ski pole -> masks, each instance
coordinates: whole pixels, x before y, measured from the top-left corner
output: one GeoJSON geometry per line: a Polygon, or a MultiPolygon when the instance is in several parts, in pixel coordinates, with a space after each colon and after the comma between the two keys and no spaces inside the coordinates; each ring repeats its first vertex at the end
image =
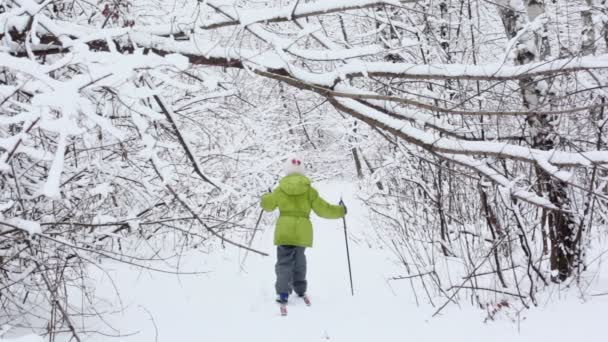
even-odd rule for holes
{"type": "MultiPolygon", "coordinates": [[[[254,228],[252,234],[248,243],[248,247],[251,247],[252,244],[260,222],[263,214],[264,212],[263,208],[260,212],[254,228]]],[[[240,269],[243,270],[244,265],[248,255],[248,250],[246,250],[243,258],[240,265],[240,269]]]]}
{"type": "MultiPolygon", "coordinates": [[[[349,275],[351,290],[351,295],[354,296],[354,289],[353,285],[352,274],[350,258],[349,247],[348,242],[347,227],[346,223],[345,216],[342,217],[343,222],[345,239],[347,258],[349,275]]],[[[341,197],[339,204],[345,207],[342,199],[341,197]]]]}
{"type": "MultiPolygon", "coordinates": [[[[263,215],[264,211],[265,210],[261,209],[254,228],[247,247],[251,247],[252,244],[260,222],[263,215]]],[[[248,251],[246,251],[242,261],[241,262],[240,267],[242,271],[243,267],[248,255],[248,251]]],[[[270,187],[268,192],[270,193],[273,191],[270,187]]]]}

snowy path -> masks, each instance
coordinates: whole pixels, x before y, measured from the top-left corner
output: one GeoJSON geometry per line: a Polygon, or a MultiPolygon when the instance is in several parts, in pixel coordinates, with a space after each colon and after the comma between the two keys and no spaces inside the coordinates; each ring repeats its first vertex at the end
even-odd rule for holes
{"type": "MultiPolygon", "coordinates": [[[[433,308],[427,305],[417,307],[405,284],[391,283],[402,288],[390,288],[384,278],[399,273],[390,263],[385,252],[374,250],[352,240],[350,245],[355,285],[355,297],[350,297],[342,224],[341,220],[328,221],[314,218],[315,234],[315,246],[307,251],[309,270],[309,290],[314,305],[308,307],[295,297],[291,300],[288,317],[281,317],[274,301],[274,249],[272,245],[272,230],[268,226],[253,244],[257,247],[272,252],[272,257],[248,256],[244,272],[238,266],[244,252],[229,248],[212,255],[192,253],[182,261],[183,270],[195,268],[209,270],[209,274],[193,276],[176,276],[145,272],[119,265],[112,274],[126,309],[109,317],[108,322],[122,334],[137,333],[119,339],[126,342],[173,341],[187,342],[220,341],[308,342],[315,341],[446,341],[537,341],[541,340],[564,341],[580,340],[582,330],[587,342],[605,341],[599,331],[606,320],[608,299],[600,297],[584,306],[576,301],[563,302],[525,313],[527,317],[520,325],[520,334],[516,323],[505,321],[483,324],[484,312],[466,307],[448,307],[442,317],[430,319],[433,308]],[[572,324],[564,312],[581,311],[574,324],[578,329],[568,329],[572,324]]],[[[342,191],[349,206],[348,222],[356,241],[367,227],[364,215],[358,217],[354,214],[362,212],[353,198],[352,189],[338,184],[321,188],[321,194],[331,202],[337,202],[342,191]]],[[[106,279],[104,284],[98,289],[110,297],[112,287],[106,279]]],[[[91,341],[107,340],[102,336],[92,336],[91,341]]]]}

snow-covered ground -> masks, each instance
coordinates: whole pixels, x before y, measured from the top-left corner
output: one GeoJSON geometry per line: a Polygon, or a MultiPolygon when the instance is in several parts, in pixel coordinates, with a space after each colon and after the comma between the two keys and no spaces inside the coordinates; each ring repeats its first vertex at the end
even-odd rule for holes
{"type": "MultiPolygon", "coordinates": [[[[274,252],[269,258],[250,254],[241,268],[244,253],[231,247],[213,253],[189,252],[180,262],[181,269],[209,271],[199,275],[175,275],[154,273],[116,264],[106,264],[113,281],[101,273],[97,274],[98,292],[110,301],[104,305],[119,310],[112,314],[105,314],[105,320],[89,326],[90,330],[123,335],[116,340],[128,342],[168,341],[225,341],[304,342],[328,340],[335,341],[467,341],[572,341],[599,342],[606,341],[605,323],[608,310],[608,296],[598,296],[584,304],[574,293],[558,301],[554,293],[551,302],[521,313],[517,318],[515,314],[484,324],[485,311],[468,306],[448,306],[439,317],[430,318],[436,308],[424,303],[417,306],[408,284],[404,282],[387,282],[387,278],[400,273],[387,251],[369,248],[362,236],[373,235],[364,211],[354,195],[355,189],[346,183],[319,186],[320,193],[329,201],[336,203],[342,194],[349,205],[348,225],[352,235],[350,246],[356,296],[350,296],[342,221],[313,218],[315,230],[315,246],[307,250],[309,273],[309,291],[314,305],[308,307],[295,297],[290,301],[288,317],[281,317],[274,301],[274,252]],[[120,295],[120,300],[115,297],[116,290],[120,295]]],[[[272,227],[266,226],[253,243],[256,248],[272,252],[272,227]]],[[[593,285],[608,291],[608,280],[605,275],[593,285]]],[[[97,334],[88,336],[87,341],[107,341],[109,337],[97,334]]]]}

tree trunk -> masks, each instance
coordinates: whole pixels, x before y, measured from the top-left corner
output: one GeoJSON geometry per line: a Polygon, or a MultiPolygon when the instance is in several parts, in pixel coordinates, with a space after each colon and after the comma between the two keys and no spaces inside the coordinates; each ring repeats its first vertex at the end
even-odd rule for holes
{"type": "MultiPolygon", "coordinates": [[[[541,229],[547,229],[549,233],[550,253],[550,263],[552,274],[552,279],[557,282],[563,281],[570,276],[577,266],[575,235],[576,220],[572,213],[570,200],[567,193],[567,183],[556,179],[540,168],[536,167],[536,191],[550,200],[559,210],[552,210],[542,214],[541,229]]],[[[549,55],[550,50],[545,25],[541,25],[541,29],[536,32],[526,32],[518,35],[518,31],[531,21],[543,19],[539,18],[544,12],[545,8],[543,0],[515,0],[507,1],[503,0],[499,10],[508,38],[518,38],[515,64],[521,65],[546,59],[549,55]]],[[[539,82],[545,82],[551,85],[551,80],[535,82],[532,78],[519,81],[524,107],[531,111],[526,120],[531,138],[529,142],[532,148],[547,150],[554,149],[558,138],[554,128],[557,124],[557,117],[549,115],[540,115],[534,112],[540,105],[552,100],[553,95],[550,91],[550,86],[544,87],[539,86],[539,82]]]]}
{"type": "Polygon", "coordinates": [[[586,5],[581,11],[581,16],[583,23],[583,28],[581,34],[582,37],[581,48],[583,55],[591,55],[595,53],[595,31],[592,14],[591,7],[593,5],[592,0],[585,0],[586,5]]]}
{"type": "Polygon", "coordinates": [[[354,160],[358,178],[361,179],[363,178],[362,165],[356,148],[354,147],[351,149],[354,160]]]}

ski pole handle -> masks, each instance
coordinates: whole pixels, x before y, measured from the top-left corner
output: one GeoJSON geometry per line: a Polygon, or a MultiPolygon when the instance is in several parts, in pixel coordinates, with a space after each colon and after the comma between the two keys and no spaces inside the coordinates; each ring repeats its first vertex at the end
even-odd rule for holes
{"type": "Polygon", "coordinates": [[[343,207],[344,208],[345,216],[347,213],[347,208],[344,203],[342,199],[342,197],[339,202],[339,205],[343,207]]]}

